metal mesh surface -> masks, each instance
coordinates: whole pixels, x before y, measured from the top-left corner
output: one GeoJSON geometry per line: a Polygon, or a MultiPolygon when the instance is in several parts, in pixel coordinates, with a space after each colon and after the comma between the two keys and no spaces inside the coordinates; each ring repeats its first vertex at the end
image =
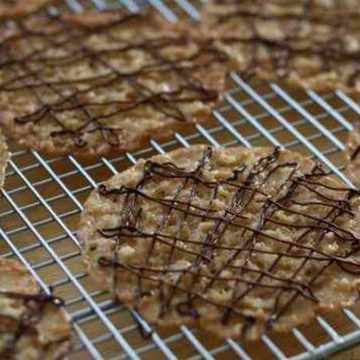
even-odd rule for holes
{"type": "MultiPolygon", "coordinates": [[[[339,91],[321,94],[311,91],[295,91],[278,84],[261,84],[245,82],[235,72],[230,76],[233,89],[224,96],[223,102],[210,122],[186,133],[177,134],[167,143],[150,142],[147,147],[136,152],[112,158],[102,158],[95,161],[85,161],[71,156],[64,158],[45,157],[36,151],[28,151],[11,144],[12,158],[8,167],[6,185],[0,200],[0,254],[10,258],[17,258],[26,265],[46,292],[52,287],[55,294],[66,299],[66,310],[72,320],[74,347],[70,359],[97,358],[115,359],[130,358],[158,359],[162,358],[221,359],[316,359],[352,346],[360,341],[360,311],[356,308],[342,310],[324,317],[319,317],[311,324],[295,330],[286,336],[269,334],[256,343],[243,343],[234,340],[220,341],[193,329],[184,326],[174,330],[153,329],[135,313],[114,302],[109,294],[100,290],[87,274],[82,263],[80,245],[76,236],[76,230],[83,202],[94,188],[113,174],[130,166],[140,157],[145,158],[177,148],[199,143],[207,143],[216,146],[242,145],[247,146],[279,145],[317,158],[349,185],[351,184],[342,171],[344,160],[343,152],[348,132],[353,130],[352,122],[358,120],[360,115],[360,101],[339,91]]],[[[197,4],[182,0],[164,2],[149,0],[148,2],[164,15],[169,21],[176,21],[177,16],[190,16],[198,20],[197,4]]],[[[133,12],[144,4],[128,0],[120,2],[96,0],[79,2],[68,0],[67,5],[71,11],[80,11],[89,6],[100,8],[125,5],[133,12]]]]}

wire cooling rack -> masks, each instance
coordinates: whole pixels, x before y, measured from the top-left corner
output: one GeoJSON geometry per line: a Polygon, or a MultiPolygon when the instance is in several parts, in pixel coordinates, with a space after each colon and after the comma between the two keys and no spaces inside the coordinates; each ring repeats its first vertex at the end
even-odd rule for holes
{"type": "MultiPolygon", "coordinates": [[[[322,94],[313,91],[295,92],[277,84],[254,84],[244,82],[235,72],[230,77],[234,88],[224,96],[223,104],[215,111],[212,121],[203,126],[198,125],[188,133],[176,134],[172,140],[165,143],[150,141],[149,146],[134,153],[112,158],[102,158],[97,161],[84,161],[71,156],[64,158],[49,158],[35,151],[24,150],[10,144],[13,154],[8,169],[5,189],[1,190],[3,196],[0,200],[0,236],[4,239],[0,243],[0,254],[6,257],[19,259],[30,270],[47,293],[51,287],[56,295],[66,299],[66,310],[73,323],[73,348],[70,359],[104,358],[109,359],[133,358],[156,359],[166,358],[213,359],[288,359],[297,360],[322,358],[350,347],[360,342],[360,311],[356,308],[342,310],[324,317],[318,317],[311,325],[294,329],[287,335],[266,334],[256,343],[243,343],[233,340],[220,341],[185,326],[173,331],[151,328],[138,314],[115,302],[108,293],[99,290],[86,273],[82,263],[80,245],[76,235],[77,224],[83,203],[92,189],[115,173],[130,166],[141,158],[197,143],[209,143],[215,146],[243,145],[247,147],[262,145],[279,145],[313,156],[321,161],[346,183],[352,185],[342,171],[344,145],[348,132],[353,130],[352,122],[360,118],[360,101],[339,91],[322,94]]],[[[169,21],[176,21],[178,15],[200,18],[195,5],[185,0],[175,0],[167,3],[156,0],[147,0],[150,4],[163,14],[169,21]]],[[[71,11],[79,12],[89,5],[101,9],[111,6],[119,6],[120,2],[97,0],[84,2],[69,0],[65,3],[71,11]]],[[[142,4],[133,0],[125,0],[121,4],[136,12],[142,4]]]]}

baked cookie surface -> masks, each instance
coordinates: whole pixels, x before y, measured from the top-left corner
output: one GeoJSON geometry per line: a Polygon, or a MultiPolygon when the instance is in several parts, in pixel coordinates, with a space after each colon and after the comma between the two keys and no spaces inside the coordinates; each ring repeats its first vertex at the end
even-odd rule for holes
{"type": "Polygon", "coordinates": [[[5,138],[0,130],[0,186],[1,188],[4,184],[5,180],[5,174],[7,163],[10,158],[10,153],[9,153],[7,144],[5,138]]]}
{"type": "Polygon", "coordinates": [[[321,90],[338,88],[347,91],[360,91],[360,73],[358,64],[360,48],[360,4],[359,0],[339,1],[230,1],[209,1],[204,7],[202,15],[204,36],[211,37],[216,40],[217,47],[237,61],[238,71],[246,80],[254,76],[268,80],[277,80],[282,79],[293,85],[321,90]]]}
{"type": "Polygon", "coordinates": [[[115,176],[91,194],[85,205],[81,220],[79,236],[84,245],[84,257],[91,275],[130,307],[137,310],[151,323],[164,326],[187,324],[195,325],[224,337],[230,336],[256,339],[267,329],[283,331],[308,321],[321,311],[352,304],[358,297],[360,256],[358,252],[360,236],[359,213],[360,197],[358,192],[346,188],[335,178],[324,172],[320,165],[296,153],[279,149],[261,148],[248,149],[240,148],[216,149],[199,145],[140,161],[133,167],[115,176]]]}
{"type": "Polygon", "coordinates": [[[41,292],[35,280],[24,267],[19,262],[12,260],[0,258],[0,359],[52,359],[64,359],[70,347],[70,327],[64,313],[59,307],[61,304],[61,300],[57,298],[49,296],[41,292]]]}
{"type": "Polygon", "coordinates": [[[24,21],[20,32],[13,30],[5,37],[0,66],[0,123],[9,135],[24,145],[51,153],[61,154],[78,153],[86,155],[96,155],[133,150],[143,145],[151,136],[157,139],[166,138],[175,131],[208,118],[212,106],[225,86],[225,75],[228,61],[226,55],[213,47],[210,41],[189,37],[188,32],[170,24],[152,12],[137,15],[115,10],[106,12],[87,12],[77,15],[31,17],[24,21]]]}
{"type": "Polygon", "coordinates": [[[28,15],[41,9],[47,5],[51,3],[57,2],[53,0],[12,0],[8,1],[4,0],[0,2],[0,18],[19,17],[28,15]]]}
{"type": "Polygon", "coordinates": [[[354,130],[349,133],[349,137],[347,145],[347,155],[348,163],[346,169],[346,173],[355,186],[360,187],[360,124],[356,124],[354,130]]]}

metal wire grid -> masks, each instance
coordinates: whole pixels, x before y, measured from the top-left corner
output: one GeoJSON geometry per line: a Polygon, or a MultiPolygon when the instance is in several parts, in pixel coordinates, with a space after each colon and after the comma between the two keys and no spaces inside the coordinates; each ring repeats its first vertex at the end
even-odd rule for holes
{"type": "MultiPolygon", "coordinates": [[[[320,160],[347,184],[352,185],[338,166],[343,162],[342,153],[347,132],[354,130],[350,120],[357,120],[360,115],[359,102],[340,91],[319,96],[315,91],[293,94],[276,84],[258,87],[243,81],[235,72],[231,77],[235,88],[224,96],[224,104],[215,111],[212,123],[206,126],[196,125],[196,132],[185,134],[176,134],[173,140],[161,144],[152,140],[148,148],[111,159],[102,158],[97,162],[82,161],[71,156],[64,158],[47,158],[35,151],[20,150],[15,147],[8,171],[6,188],[1,190],[3,197],[0,201],[0,235],[4,240],[0,245],[0,254],[9,257],[14,257],[23,262],[45,291],[49,292],[49,284],[57,294],[66,298],[66,310],[72,321],[74,332],[74,348],[71,358],[153,358],[163,358],[174,359],[178,357],[191,359],[240,358],[247,360],[255,358],[296,359],[317,359],[352,346],[360,341],[360,319],[356,314],[356,309],[339,311],[335,323],[320,316],[310,330],[305,329],[294,329],[288,338],[264,335],[255,347],[229,339],[224,342],[209,338],[197,331],[184,326],[175,331],[154,330],[137,314],[114,302],[107,293],[98,289],[87,275],[81,263],[80,245],[76,236],[76,227],[82,204],[92,189],[112,175],[136,162],[137,158],[165,152],[180,146],[186,147],[194,143],[205,142],[217,147],[239,144],[249,147],[256,145],[277,145],[305,152],[320,160]],[[148,337],[142,336],[138,329],[139,323],[148,337]]],[[[170,21],[176,21],[176,15],[172,10],[173,4],[196,20],[199,16],[195,7],[186,0],[174,0],[170,6],[158,0],[149,0],[150,4],[162,13],[170,21]]],[[[85,7],[80,1],[68,0],[67,4],[72,11],[82,11],[85,7]]],[[[123,4],[134,12],[142,5],[132,0],[124,0],[123,4]]],[[[93,5],[101,10],[109,5],[102,0],[92,0],[93,5]]]]}

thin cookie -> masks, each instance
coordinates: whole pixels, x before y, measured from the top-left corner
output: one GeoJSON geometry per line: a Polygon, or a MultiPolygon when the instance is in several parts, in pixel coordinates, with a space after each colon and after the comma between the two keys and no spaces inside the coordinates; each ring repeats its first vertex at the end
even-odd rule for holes
{"type": "Polygon", "coordinates": [[[62,305],[61,300],[52,296],[47,295],[41,292],[35,280],[24,267],[19,262],[12,260],[0,258],[0,359],[13,359],[64,359],[70,348],[70,327],[63,310],[58,307],[62,305]]]}
{"type": "Polygon", "coordinates": [[[347,155],[348,163],[346,168],[346,172],[348,176],[355,186],[360,187],[360,124],[355,125],[355,129],[349,133],[349,137],[347,145],[347,155]]]}
{"type": "Polygon", "coordinates": [[[5,180],[5,174],[7,163],[10,158],[10,153],[9,153],[7,144],[5,139],[1,131],[0,132],[0,186],[1,188],[4,184],[5,180]]]}
{"type": "Polygon", "coordinates": [[[252,15],[256,12],[262,16],[272,15],[277,16],[291,16],[295,17],[304,15],[308,17],[315,17],[317,18],[335,14],[342,16],[346,16],[349,18],[355,14],[359,14],[360,10],[358,7],[360,3],[359,0],[299,0],[295,1],[291,0],[242,0],[241,2],[236,0],[221,0],[213,1],[211,0],[206,2],[203,7],[206,11],[210,8],[216,7],[216,12],[229,13],[229,8],[232,7],[234,13],[237,11],[241,12],[245,15],[252,15]]]}
{"type": "Polygon", "coordinates": [[[268,329],[284,331],[309,321],[321,311],[353,304],[358,297],[360,264],[359,244],[360,236],[360,193],[344,187],[340,181],[326,173],[320,165],[299,154],[284,150],[265,148],[246,149],[241,147],[224,149],[216,149],[198,145],[140,161],[133,167],[115,176],[91,194],[85,205],[81,220],[79,236],[84,244],[84,259],[92,276],[116,295],[120,300],[140,312],[150,323],[166,326],[189,324],[198,326],[222,337],[232,336],[255,340],[268,329]]]}
{"type": "Polygon", "coordinates": [[[207,119],[225,84],[225,74],[230,63],[226,55],[213,47],[210,41],[190,37],[187,32],[179,26],[172,26],[152,12],[137,15],[115,10],[107,12],[88,12],[77,15],[68,15],[60,17],[31,17],[22,23],[21,35],[11,36],[4,41],[0,66],[0,123],[9,135],[22,144],[50,153],[61,154],[104,155],[113,152],[119,153],[139,148],[150,138],[163,139],[178,130],[207,119]]]}
{"type": "Polygon", "coordinates": [[[344,2],[336,1],[306,1],[298,2],[280,1],[240,1],[211,1],[204,7],[202,15],[203,20],[202,29],[204,35],[215,40],[217,48],[225,52],[237,62],[238,70],[243,78],[248,79],[254,76],[265,80],[277,80],[282,79],[293,85],[321,90],[338,88],[347,91],[360,91],[360,70],[359,63],[360,41],[360,11],[354,11],[352,7],[353,2],[360,4],[358,0],[346,2],[347,6],[340,6],[344,2]]]}
{"type": "Polygon", "coordinates": [[[38,11],[51,3],[56,2],[53,0],[14,0],[8,1],[4,0],[6,1],[1,1],[0,6],[0,19],[9,18],[16,18],[29,15],[30,14],[38,11]]]}

